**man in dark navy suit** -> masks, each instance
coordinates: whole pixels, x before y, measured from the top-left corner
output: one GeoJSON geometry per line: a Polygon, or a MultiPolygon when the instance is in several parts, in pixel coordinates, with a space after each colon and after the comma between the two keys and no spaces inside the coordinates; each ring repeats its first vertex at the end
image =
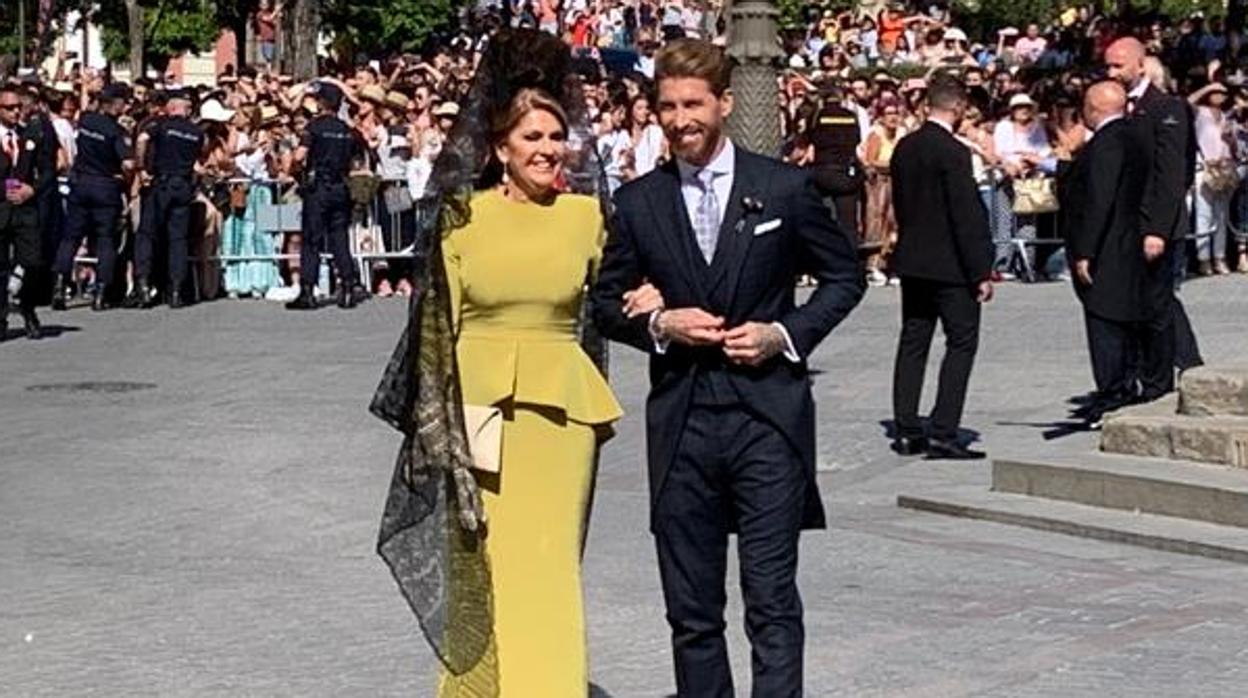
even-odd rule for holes
{"type": "Polygon", "coordinates": [[[815,478],[815,413],[806,361],[814,349],[859,301],[866,285],[850,235],[837,228],[807,173],[737,147],[721,132],[733,105],[727,56],[706,41],[680,40],[669,44],[657,57],[658,114],[675,159],[650,174],[621,188],[593,300],[595,321],[607,337],[637,347],[651,355],[647,424],[651,517],[672,639],[677,687],[681,697],[732,697],[733,687],[724,634],[725,580],[729,534],[737,532],[747,631],[752,646],[753,696],[786,697],[802,696],[804,629],[796,579],[799,531],[826,525],[815,478]],[[663,294],[667,309],[630,319],[627,293],[647,280],[663,294]],[[819,286],[803,306],[795,305],[795,279],[803,273],[815,277],[819,286]]]}

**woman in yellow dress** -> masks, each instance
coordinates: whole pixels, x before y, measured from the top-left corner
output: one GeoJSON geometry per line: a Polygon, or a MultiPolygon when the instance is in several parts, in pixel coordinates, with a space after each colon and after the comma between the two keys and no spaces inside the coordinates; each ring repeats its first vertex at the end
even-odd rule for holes
{"type": "MultiPolygon", "coordinates": [[[[599,199],[562,192],[575,173],[565,172],[570,122],[562,102],[551,95],[559,71],[547,66],[536,85],[491,91],[511,95],[505,104],[486,108],[489,163],[459,222],[443,211],[439,250],[432,249],[424,310],[414,310],[406,347],[401,345],[386,381],[413,377],[418,386],[405,391],[383,381],[380,403],[402,392],[397,409],[373,408],[408,433],[387,506],[379,547],[444,665],[437,693],[442,697],[496,695],[505,698],[584,698],[588,689],[588,667],[580,575],[580,556],[598,447],[622,412],[601,372],[582,347],[584,290],[595,273],[604,241],[604,219],[599,199]],[[457,411],[500,409],[502,425],[497,473],[481,467],[480,456],[499,445],[479,438],[457,411]],[[449,334],[456,370],[446,371],[435,350],[449,334]],[[445,531],[422,524],[450,521],[445,531]],[[482,188],[492,171],[501,182],[482,188]]],[[[506,51],[519,42],[544,44],[557,65],[567,50],[534,33],[519,31],[496,34],[483,65],[508,57],[507,65],[523,65],[523,59],[506,51]]],[[[635,316],[662,306],[658,292],[648,285],[631,293],[626,311],[635,316]]]]}

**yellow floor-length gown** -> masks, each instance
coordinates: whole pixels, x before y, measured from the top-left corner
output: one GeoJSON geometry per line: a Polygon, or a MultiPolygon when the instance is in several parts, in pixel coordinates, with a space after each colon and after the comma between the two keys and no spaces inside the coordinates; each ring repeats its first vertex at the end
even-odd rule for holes
{"type": "MultiPolygon", "coordinates": [[[[464,403],[503,406],[504,419],[501,474],[480,477],[489,524],[486,549],[492,571],[495,646],[501,698],[585,698],[589,684],[580,571],[580,548],[592,478],[592,465],[599,433],[623,414],[608,385],[577,342],[577,324],[585,283],[601,259],[603,223],[596,199],[563,194],[551,205],[514,202],[495,189],[473,198],[471,222],[442,240],[457,338],[456,346],[464,403]]],[[[484,665],[460,677],[444,672],[438,695],[447,698],[469,693],[478,673],[494,670],[484,665]]]]}

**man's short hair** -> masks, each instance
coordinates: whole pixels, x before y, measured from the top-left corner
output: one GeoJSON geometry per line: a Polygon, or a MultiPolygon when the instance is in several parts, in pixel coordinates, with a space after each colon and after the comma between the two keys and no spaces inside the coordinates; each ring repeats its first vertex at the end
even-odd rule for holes
{"type": "Polygon", "coordinates": [[[655,78],[656,84],[667,78],[699,78],[708,82],[713,93],[721,97],[730,86],[731,72],[731,62],[722,49],[706,41],[686,38],[672,41],[657,53],[655,60],[655,78]]]}
{"type": "Polygon", "coordinates": [[[949,74],[941,73],[932,77],[927,86],[927,97],[929,105],[932,109],[943,110],[954,110],[968,101],[966,89],[961,80],[949,74]]]}

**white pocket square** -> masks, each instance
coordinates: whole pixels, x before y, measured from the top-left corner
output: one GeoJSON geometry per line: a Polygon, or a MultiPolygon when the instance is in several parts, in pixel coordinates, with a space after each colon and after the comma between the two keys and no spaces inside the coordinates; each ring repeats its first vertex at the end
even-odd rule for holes
{"type": "Polygon", "coordinates": [[[753,236],[757,237],[768,233],[780,227],[783,219],[777,218],[757,225],[753,229],[753,236]]]}

